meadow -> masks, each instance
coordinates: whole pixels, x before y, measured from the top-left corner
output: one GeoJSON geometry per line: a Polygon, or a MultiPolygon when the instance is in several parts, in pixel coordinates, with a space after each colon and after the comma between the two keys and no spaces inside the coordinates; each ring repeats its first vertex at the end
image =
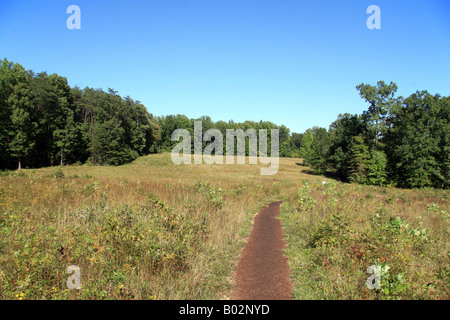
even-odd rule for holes
{"type": "Polygon", "coordinates": [[[292,277],[295,283],[293,294],[294,299],[376,299],[441,300],[450,298],[450,249],[449,245],[450,223],[448,191],[431,189],[413,190],[346,184],[330,181],[326,183],[315,183],[305,180],[301,188],[286,190],[284,203],[281,208],[287,246],[286,252],[292,271],[292,277]],[[375,275],[379,277],[376,281],[372,279],[375,275]],[[374,275],[373,268],[378,269],[374,275]],[[375,281],[379,286],[374,287],[375,281]]]}
{"type": "Polygon", "coordinates": [[[76,165],[0,172],[0,299],[229,299],[233,284],[234,269],[250,231],[254,215],[267,203],[282,199],[281,216],[287,246],[286,253],[292,272],[295,299],[449,299],[449,191],[429,189],[411,190],[346,184],[308,173],[308,168],[299,165],[300,159],[280,158],[280,168],[275,176],[260,176],[261,165],[174,165],[168,153],[145,156],[123,166],[76,165]],[[66,283],[68,265],[78,265],[81,271],[81,290],[68,290],[66,283]],[[365,282],[370,275],[366,271],[370,265],[381,265],[380,289],[368,289],[365,282]]]}

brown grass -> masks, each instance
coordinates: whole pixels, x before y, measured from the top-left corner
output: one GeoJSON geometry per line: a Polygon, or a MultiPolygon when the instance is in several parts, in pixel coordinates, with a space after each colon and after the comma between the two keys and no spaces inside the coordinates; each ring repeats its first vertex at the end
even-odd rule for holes
{"type": "Polygon", "coordinates": [[[370,219],[379,211],[390,217],[400,217],[416,228],[428,228],[432,245],[426,244],[427,251],[417,254],[415,239],[400,233],[398,241],[405,247],[399,251],[387,244],[390,239],[378,244],[396,273],[411,273],[409,280],[417,283],[421,289],[426,281],[434,282],[428,291],[420,290],[422,298],[441,297],[446,284],[436,277],[437,272],[448,272],[448,223],[443,212],[449,212],[448,191],[381,188],[335,183],[323,185],[322,181],[332,180],[304,173],[307,168],[296,165],[302,160],[281,158],[278,174],[271,176],[260,176],[261,165],[173,165],[169,154],[159,154],[140,158],[130,164],[118,167],[86,166],[69,166],[7,172],[0,175],[0,299],[227,299],[233,286],[233,274],[239,254],[249,233],[253,217],[262,206],[272,201],[283,200],[283,222],[288,248],[286,252],[297,284],[294,290],[297,298],[376,298],[380,296],[364,288],[365,268],[374,263],[371,256],[360,256],[357,240],[383,235],[380,229],[371,230],[370,219]],[[340,241],[338,246],[319,248],[310,246],[308,241],[318,236],[320,225],[329,224],[334,213],[346,216],[355,237],[340,241]],[[68,290],[66,268],[70,265],[79,265],[82,272],[82,290],[68,290]],[[309,196],[317,202],[309,209],[299,208],[297,190],[306,183],[310,186],[309,196]],[[345,267],[354,260],[351,268],[345,267]]]}

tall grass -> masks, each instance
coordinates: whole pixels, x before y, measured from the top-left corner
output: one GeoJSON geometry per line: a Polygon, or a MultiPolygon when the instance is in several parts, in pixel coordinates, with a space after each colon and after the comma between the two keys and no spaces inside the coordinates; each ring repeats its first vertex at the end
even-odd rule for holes
{"type": "Polygon", "coordinates": [[[293,273],[293,279],[295,283],[294,297],[298,299],[450,299],[449,280],[449,210],[448,191],[436,190],[406,190],[330,182],[326,184],[305,184],[295,191],[291,190],[282,206],[282,217],[288,249],[287,254],[293,273]],[[379,289],[367,287],[367,279],[372,275],[366,271],[372,264],[381,267],[379,289]]]}
{"type": "Polygon", "coordinates": [[[272,181],[257,178],[258,169],[244,165],[240,167],[228,166],[172,166],[169,154],[143,157],[132,164],[120,167],[74,166],[4,173],[0,178],[0,299],[227,299],[233,284],[233,270],[250,228],[252,217],[269,198],[272,181]],[[81,290],[68,290],[66,283],[68,276],[65,271],[69,265],[78,265],[81,271],[81,290]]]}
{"type": "Polygon", "coordinates": [[[294,297],[302,299],[385,299],[399,298],[430,299],[449,299],[449,192],[436,190],[406,190],[343,184],[302,172],[307,168],[296,165],[299,159],[281,159],[278,175],[260,176],[260,165],[173,165],[169,153],[139,158],[131,164],[117,167],[83,165],[4,172],[0,174],[0,299],[228,299],[233,286],[235,267],[250,230],[254,215],[267,203],[282,199],[282,219],[287,245],[286,254],[293,272],[294,297]],[[366,288],[367,268],[372,265],[385,266],[380,290],[366,288]],[[81,290],[68,289],[66,283],[69,276],[66,271],[69,265],[78,265],[81,271],[81,290]]]}

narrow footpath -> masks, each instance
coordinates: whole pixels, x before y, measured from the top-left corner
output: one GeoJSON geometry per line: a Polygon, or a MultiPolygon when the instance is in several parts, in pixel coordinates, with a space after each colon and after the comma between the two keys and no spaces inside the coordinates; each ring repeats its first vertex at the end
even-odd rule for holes
{"type": "Polygon", "coordinates": [[[235,275],[235,286],[232,295],[232,299],[239,300],[287,300],[291,299],[292,285],[290,281],[290,269],[283,251],[286,247],[283,238],[283,231],[280,220],[276,218],[280,211],[280,202],[274,202],[265,207],[256,215],[248,241],[242,252],[237,267],[235,275]]]}

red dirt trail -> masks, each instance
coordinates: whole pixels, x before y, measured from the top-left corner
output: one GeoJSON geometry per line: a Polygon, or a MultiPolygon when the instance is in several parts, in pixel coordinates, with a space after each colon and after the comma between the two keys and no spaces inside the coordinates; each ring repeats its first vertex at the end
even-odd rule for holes
{"type": "Polygon", "coordinates": [[[287,300],[291,299],[291,295],[292,285],[290,281],[290,269],[283,252],[285,245],[283,238],[283,231],[280,220],[276,218],[280,211],[280,202],[274,202],[265,207],[256,215],[248,241],[242,252],[237,267],[235,275],[235,286],[232,295],[232,299],[237,300],[287,300]]]}

